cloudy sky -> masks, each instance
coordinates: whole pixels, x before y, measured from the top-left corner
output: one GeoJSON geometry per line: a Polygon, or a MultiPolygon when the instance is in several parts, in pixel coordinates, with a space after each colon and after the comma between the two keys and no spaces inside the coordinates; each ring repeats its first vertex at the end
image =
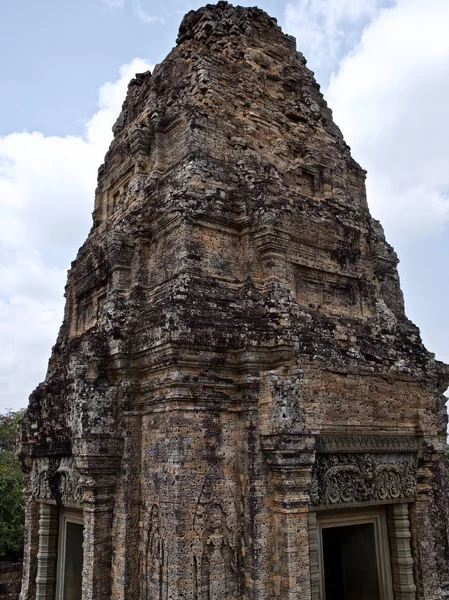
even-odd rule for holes
{"type": "MultiPolygon", "coordinates": [[[[205,3],[187,0],[64,0],[0,0],[0,181],[0,409],[25,407],[29,393],[45,376],[47,362],[61,322],[66,271],[90,229],[96,171],[111,140],[111,127],[119,111],[130,77],[161,61],[174,45],[182,14],[205,3]]],[[[420,326],[425,345],[441,359],[449,362],[449,323],[447,261],[449,254],[449,34],[449,0],[259,0],[258,5],[277,18],[284,31],[295,36],[318,80],[355,157],[368,172],[368,198],[372,214],[383,222],[389,242],[393,244],[401,258],[400,272],[408,316],[420,326]]],[[[240,1],[248,7],[256,2],[240,1]]]]}

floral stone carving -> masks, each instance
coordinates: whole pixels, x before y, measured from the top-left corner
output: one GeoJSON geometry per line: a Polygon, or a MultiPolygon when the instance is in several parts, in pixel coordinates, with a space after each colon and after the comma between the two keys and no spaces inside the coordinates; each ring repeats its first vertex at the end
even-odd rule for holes
{"type": "Polygon", "coordinates": [[[75,466],[73,457],[52,458],[46,457],[44,458],[38,458],[33,461],[32,476],[32,490],[33,498],[44,500],[54,500],[59,504],[80,504],[82,501],[82,493],[79,483],[80,476],[75,466]]]}
{"type": "Polygon", "coordinates": [[[415,459],[409,455],[392,455],[382,456],[365,453],[366,454],[344,454],[322,455],[318,454],[313,468],[310,495],[311,503],[315,505],[331,505],[368,502],[385,503],[414,499],[416,492],[416,466],[415,459]]]}

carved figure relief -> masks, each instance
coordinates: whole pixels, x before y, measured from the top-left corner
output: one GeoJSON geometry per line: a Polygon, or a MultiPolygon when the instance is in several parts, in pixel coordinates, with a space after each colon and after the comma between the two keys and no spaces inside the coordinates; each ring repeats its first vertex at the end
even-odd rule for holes
{"type": "Polygon", "coordinates": [[[79,485],[79,480],[80,476],[74,465],[74,457],[68,457],[54,458],[44,457],[35,459],[33,462],[31,482],[33,498],[44,500],[55,500],[59,504],[80,504],[82,501],[82,491],[79,485]]]}
{"type": "Polygon", "coordinates": [[[206,524],[206,534],[204,547],[206,584],[208,584],[208,600],[219,600],[227,597],[232,590],[233,585],[232,581],[236,572],[236,550],[232,543],[232,533],[227,529],[226,517],[220,504],[214,503],[208,512],[206,524]]]}
{"type": "Polygon", "coordinates": [[[310,499],[313,505],[329,505],[368,502],[377,502],[381,503],[414,498],[416,491],[416,464],[413,456],[395,455],[382,456],[364,453],[366,454],[344,454],[318,455],[313,469],[310,499]]]}
{"type": "Polygon", "coordinates": [[[164,571],[166,559],[166,551],[164,538],[162,534],[161,515],[161,510],[159,506],[155,504],[151,507],[145,557],[145,600],[162,600],[165,598],[164,591],[164,571]]]}
{"type": "Polygon", "coordinates": [[[74,461],[73,457],[62,457],[58,468],[54,475],[54,480],[56,484],[56,488],[59,492],[60,498],[62,502],[81,503],[82,499],[82,492],[79,483],[79,475],[74,466],[74,461]]]}
{"type": "Polygon", "coordinates": [[[209,476],[203,489],[196,510],[194,519],[193,566],[194,600],[233,600],[239,598],[238,571],[238,566],[240,558],[240,537],[235,499],[228,483],[222,475],[212,472],[209,476]]]}
{"type": "Polygon", "coordinates": [[[42,458],[33,460],[32,475],[31,481],[33,498],[38,499],[51,499],[52,497],[49,485],[50,458],[42,458]]]}

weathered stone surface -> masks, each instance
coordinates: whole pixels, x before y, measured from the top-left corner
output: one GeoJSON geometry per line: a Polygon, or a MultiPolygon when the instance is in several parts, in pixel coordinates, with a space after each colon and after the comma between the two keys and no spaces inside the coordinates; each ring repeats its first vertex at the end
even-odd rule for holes
{"type": "Polygon", "coordinates": [[[0,562],[0,600],[18,600],[21,587],[22,573],[22,563],[0,562]]]}
{"type": "MultiPolygon", "coordinates": [[[[448,494],[443,455],[447,420],[443,393],[449,382],[449,370],[423,347],[418,330],[405,316],[394,252],[367,208],[363,169],[355,162],[309,69],[294,43],[264,11],[218,2],[184,17],[175,49],[156,69],[133,78],[114,130],[115,137],[99,171],[92,230],[69,271],[64,321],[50,360],[47,378],[33,393],[22,425],[19,453],[29,477],[29,531],[34,532],[36,485],[44,465],[70,463],[72,475],[79,472],[82,500],[70,478],[71,502],[84,508],[85,527],[83,599],[303,599],[312,598],[308,513],[321,503],[341,506],[347,495],[329,495],[322,483],[331,463],[353,466],[364,502],[401,502],[399,533],[408,523],[406,501],[410,510],[411,553],[418,598],[441,599],[448,590],[448,494]],[[398,474],[402,488],[398,495],[393,480],[398,474]],[[384,495],[382,480],[393,481],[384,495]]],[[[33,598],[36,539],[30,532],[22,600],[33,598]]],[[[61,487],[46,486],[40,500],[65,503],[61,487]]],[[[409,574],[395,545],[395,572],[409,574]]]]}

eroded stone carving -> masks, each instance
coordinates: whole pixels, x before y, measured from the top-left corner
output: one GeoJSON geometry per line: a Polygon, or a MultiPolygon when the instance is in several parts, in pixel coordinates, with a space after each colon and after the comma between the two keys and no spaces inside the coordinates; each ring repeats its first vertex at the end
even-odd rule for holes
{"type": "Polygon", "coordinates": [[[193,550],[195,592],[197,600],[211,600],[232,599],[237,597],[237,574],[238,552],[235,540],[235,532],[232,528],[229,517],[219,502],[215,502],[204,509],[203,505],[198,506],[196,517],[197,535],[193,550]]]}
{"type": "Polygon", "coordinates": [[[360,452],[364,453],[369,452],[406,452],[415,453],[418,449],[418,443],[417,438],[408,436],[388,436],[384,435],[378,436],[374,436],[353,435],[351,436],[321,436],[316,439],[316,450],[320,453],[353,453],[360,452]]]}
{"type": "Polygon", "coordinates": [[[49,485],[49,473],[50,459],[47,457],[34,460],[32,472],[32,490],[33,498],[38,499],[51,499],[52,496],[49,485]]]}
{"type": "Polygon", "coordinates": [[[239,597],[238,582],[238,570],[240,551],[240,539],[236,503],[228,481],[220,474],[213,470],[206,479],[194,516],[193,570],[194,594],[195,600],[232,600],[239,597]]]}
{"type": "Polygon", "coordinates": [[[164,578],[165,552],[165,542],[162,534],[161,517],[161,510],[159,506],[155,504],[151,507],[146,554],[145,566],[146,570],[145,583],[145,600],[163,600],[164,596],[164,578]]]}
{"type": "Polygon", "coordinates": [[[376,455],[366,453],[364,454],[346,454],[318,455],[313,469],[310,499],[313,505],[329,505],[371,502],[385,503],[414,498],[416,493],[416,463],[412,458],[402,455],[391,455],[380,457],[376,455]]]}
{"type": "Polygon", "coordinates": [[[73,457],[52,458],[46,457],[44,458],[38,458],[33,461],[32,476],[32,493],[34,499],[49,500],[55,500],[59,503],[81,504],[82,500],[82,492],[79,483],[80,476],[75,466],[73,457]]]}

